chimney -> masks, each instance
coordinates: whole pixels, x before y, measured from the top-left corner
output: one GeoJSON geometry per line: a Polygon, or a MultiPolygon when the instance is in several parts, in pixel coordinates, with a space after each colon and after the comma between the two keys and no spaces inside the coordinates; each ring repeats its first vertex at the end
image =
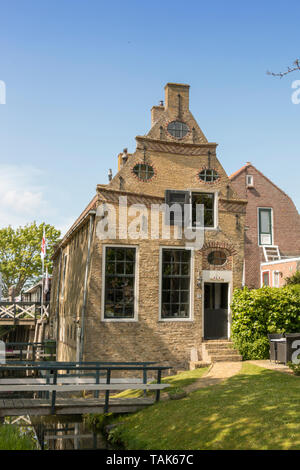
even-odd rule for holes
{"type": "Polygon", "coordinates": [[[165,87],[165,108],[173,113],[180,119],[181,113],[185,112],[189,110],[189,90],[190,86],[185,84],[167,83],[165,87]]]}
{"type": "Polygon", "coordinates": [[[160,101],[160,104],[157,106],[153,106],[151,110],[151,127],[153,127],[154,123],[158,120],[164,111],[165,109],[163,103],[163,101],[160,101]]]}

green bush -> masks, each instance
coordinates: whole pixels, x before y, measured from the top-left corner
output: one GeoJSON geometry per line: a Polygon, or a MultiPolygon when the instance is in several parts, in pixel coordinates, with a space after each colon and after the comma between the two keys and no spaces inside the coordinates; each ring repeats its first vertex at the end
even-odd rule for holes
{"type": "Polygon", "coordinates": [[[265,359],[269,357],[269,350],[268,333],[286,333],[300,332],[300,288],[296,287],[290,287],[274,288],[266,287],[250,290],[247,288],[235,290],[231,307],[232,313],[232,338],[234,345],[242,355],[244,359],[265,359]]]}
{"type": "Polygon", "coordinates": [[[300,272],[298,269],[292,276],[285,278],[286,284],[287,285],[300,285],[300,272]]]}
{"type": "Polygon", "coordinates": [[[287,364],[289,368],[293,371],[294,375],[299,376],[300,376],[300,364],[296,364],[291,362],[288,362],[287,364]]]}

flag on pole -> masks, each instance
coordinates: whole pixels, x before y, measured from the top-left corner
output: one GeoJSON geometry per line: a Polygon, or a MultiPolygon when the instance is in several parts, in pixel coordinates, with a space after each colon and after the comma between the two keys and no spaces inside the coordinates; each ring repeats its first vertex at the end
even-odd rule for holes
{"type": "Polygon", "coordinates": [[[48,269],[46,266],[45,282],[44,289],[44,293],[47,294],[49,290],[49,280],[48,269]]]}
{"type": "Polygon", "coordinates": [[[45,231],[45,227],[43,230],[43,235],[41,247],[41,256],[42,260],[44,260],[46,253],[46,242],[45,231]]]}

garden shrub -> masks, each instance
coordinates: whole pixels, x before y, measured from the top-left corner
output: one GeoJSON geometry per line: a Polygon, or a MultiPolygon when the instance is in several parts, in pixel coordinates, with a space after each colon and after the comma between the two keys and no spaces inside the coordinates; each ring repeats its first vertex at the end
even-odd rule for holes
{"type": "Polygon", "coordinates": [[[231,308],[232,312],[232,338],[234,345],[242,355],[244,360],[251,359],[265,359],[269,357],[269,348],[268,333],[287,333],[300,332],[300,289],[296,286],[292,287],[273,288],[267,287],[250,290],[246,287],[241,290],[237,288],[234,292],[231,308]]]}

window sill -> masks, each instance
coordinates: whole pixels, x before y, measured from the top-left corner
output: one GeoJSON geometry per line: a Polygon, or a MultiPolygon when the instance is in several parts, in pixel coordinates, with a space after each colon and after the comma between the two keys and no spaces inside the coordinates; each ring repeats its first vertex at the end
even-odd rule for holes
{"type": "Polygon", "coordinates": [[[117,318],[102,318],[101,321],[104,322],[122,322],[120,323],[128,322],[132,323],[133,322],[138,322],[138,319],[136,318],[123,318],[125,319],[117,318]]]}
{"type": "Polygon", "coordinates": [[[178,321],[183,322],[192,322],[195,320],[192,318],[159,318],[158,322],[180,322],[178,321]]]}

